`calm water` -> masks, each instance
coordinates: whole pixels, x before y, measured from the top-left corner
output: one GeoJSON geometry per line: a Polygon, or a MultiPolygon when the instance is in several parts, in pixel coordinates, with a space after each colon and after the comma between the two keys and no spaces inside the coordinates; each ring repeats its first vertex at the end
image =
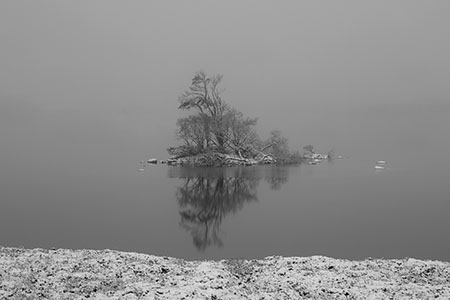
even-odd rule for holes
{"type": "Polygon", "coordinates": [[[5,177],[1,185],[2,207],[0,214],[0,242],[5,246],[85,248],[108,248],[187,258],[263,257],[274,254],[304,256],[319,254],[335,257],[354,259],[369,257],[410,257],[445,260],[450,260],[450,241],[448,237],[450,200],[449,165],[437,163],[428,169],[422,164],[417,165],[388,163],[387,168],[381,171],[374,170],[374,161],[345,158],[316,165],[284,166],[263,166],[207,169],[171,167],[164,165],[148,165],[143,172],[138,172],[139,163],[128,167],[107,170],[84,166],[65,168],[63,164],[56,167],[36,166],[19,170],[12,176],[5,177]]]}
{"type": "Polygon", "coordinates": [[[143,172],[138,172],[140,159],[146,159],[150,153],[161,159],[166,158],[164,138],[167,134],[147,136],[148,128],[129,119],[117,119],[116,115],[92,111],[89,107],[65,111],[44,109],[11,103],[0,108],[0,245],[6,246],[114,249],[188,258],[262,257],[274,254],[304,256],[320,254],[335,257],[354,259],[369,257],[403,258],[410,257],[450,261],[450,141],[448,133],[450,126],[450,105],[401,106],[326,112],[317,119],[328,120],[329,127],[314,126],[299,131],[299,136],[289,138],[294,142],[315,140],[335,143],[337,153],[345,158],[316,165],[284,166],[264,166],[222,169],[186,169],[161,165],[147,166],[143,172]],[[387,169],[380,171],[374,170],[376,160],[388,160],[387,169]]]}

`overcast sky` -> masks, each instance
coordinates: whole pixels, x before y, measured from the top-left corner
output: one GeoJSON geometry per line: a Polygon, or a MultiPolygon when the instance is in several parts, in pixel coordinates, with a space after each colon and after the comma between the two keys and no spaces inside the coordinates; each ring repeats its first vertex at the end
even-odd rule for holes
{"type": "Polygon", "coordinates": [[[96,151],[84,149],[83,144],[110,138],[106,146],[129,149],[121,143],[135,142],[134,152],[162,155],[167,147],[174,143],[175,122],[180,113],[177,109],[178,97],[189,85],[194,72],[202,69],[209,74],[223,74],[224,100],[251,117],[258,117],[261,136],[267,136],[270,129],[281,129],[295,148],[311,143],[320,147],[345,147],[338,141],[345,141],[345,131],[359,126],[354,115],[380,112],[387,107],[389,111],[432,109],[449,112],[450,78],[450,1],[418,1],[129,1],[0,1],[0,121],[2,140],[9,143],[8,151],[42,142],[41,152],[57,137],[62,141],[57,151],[68,150],[69,140],[78,145],[73,151],[96,151]],[[111,141],[116,137],[125,137],[120,141],[111,141]]]}

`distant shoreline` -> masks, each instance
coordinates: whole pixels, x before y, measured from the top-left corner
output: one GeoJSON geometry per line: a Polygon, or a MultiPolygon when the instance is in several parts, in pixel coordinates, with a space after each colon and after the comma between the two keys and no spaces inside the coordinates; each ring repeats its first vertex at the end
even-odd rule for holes
{"type": "Polygon", "coordinates": [[[450,299],[450,262],[428,261],[413,259],[368,259],[361,261],[354,261],[317,256],[307,257],[288,257],[274,256],[252,260],[191,261],[175,258],[109,250],[79,250],[59,249],[55,250],[0,247],[0,298],[29,299],[43,298],[60,299],[238,299],[289,299],[301,298],[324,299],[365,299],[369,298],[422,299],[450,299]]]}

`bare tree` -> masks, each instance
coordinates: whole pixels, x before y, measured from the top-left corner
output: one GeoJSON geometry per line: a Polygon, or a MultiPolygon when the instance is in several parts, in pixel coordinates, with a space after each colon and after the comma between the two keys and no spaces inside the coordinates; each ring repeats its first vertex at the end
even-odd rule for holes
{"type": "Polygon", "coordinates": [[[177,127],[178,125],[177,135],[178,139],[183,140],[186,146],[196,148],[200,152],[205,149],[208,138],[209,132],[209,125],[207,119],[202,115],[192,115],[185,118],[181,118],[177,120],[177,127]]]}
{"type": "Polygon", "coordinates": [[[210,116],[216,116],[223,115],[227,106],[220,96],[223,90],[219,90],[218,86],[224,76],[218,75],[209,78],[206,73],[202,71],[198,71],[195,75],[192,80],[191,86],[179,98],[180,103],[179,108],[182,109],[188,109],[194,108],[198,109],[200,113],[204,113],[210,116]]]}
{"type": "Polygon", "coordinates": [[[207,136],[206,143],[208,148],[211,142],[218,148],[223,148],[226,141],[226,126],[224,116],[229,108],[227,104],[222,100],[221,96],[222,91],[218,87],[223,77],[222,75],[217,75],[209,78],[206,73],[202,71],[198,71],[192,79],[191,87],[178,98],[180,103],[179,108],[188,110],[192,109],[196,109],[203,118],[208,121],[209,125],[208,127],[213,135],[211,136],[207,136]],[[213,136],[214,139],[210,138],[213,136]]]}
{"type": "Polygon", "coordinates": [[[271,132],[271,136],[269,138],[266,143],[268,145],[263,148],[263,149],[269,152],[269,154],[273,156],[279,163],[288,159],[290,155],[290,153],[288,145],[288,139],[283,136],[282,135],[280,131],[276,130],[275,130],[271,132]]]}
{"type": "Polygon", "coordinates": [[[259,140],[259,138],[254,128],[257,122],[257,118],[250,118],[246,117],[240,112],[235,109],[231,109],[229,113],[229,127],[228,144],[231,149],[242,157],[242,152],[251,152],[251,150],[255,148],[259,140]]]}
{"type": "MultiPolygon", "coordinates": [[[[251,157],[264,162],[293,163],[299,163],[302,158],[298,152],[290,153],[287,139],[278,131],[272,131],[270,137],[266,142],[262,142],[255,130],[257,119],[246,117],[243,113],[228,105],[221,97],[222,90],[219,88],[223,75],[209,76],[204,71],[198,71],[194,76],[188,89],[179,96],[179,109],[188,110],[194,113],[187,117],[177,120],[177,137],[184,142],[184,145],[167,149],[173,157],[194,156],[200,153],[211,154],[219,152],[229,154],[238,154],[241,158],[233,158],[239,161],[243,161],[247,158],[251,157]]],[[[206,166],[217,158],[213,158],[205,162],[206,166]]]]}

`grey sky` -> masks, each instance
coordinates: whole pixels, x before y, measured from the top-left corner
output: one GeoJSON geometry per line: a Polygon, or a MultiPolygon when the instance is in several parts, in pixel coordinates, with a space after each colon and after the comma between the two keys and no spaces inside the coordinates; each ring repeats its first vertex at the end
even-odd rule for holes
{"type": "MultiPolygon", "coordinates": [[[[177,109],[177,96],[188,87],[194,71],[203,70],[210,74],[223,73],[224,99],[251,117],[259,117],[261,135],[267,135],[271,129],[280,129],[288,136],[293,147],[301,147],[309,142],[322,148],[335,147],[342,149],[349,140],[347,132],[358,134],[354,121],[365,122],[351,116],[366,111],[380,112],[380,107],[420,110],[430,105],[440,112],[449,110],[450,80],[450,1],[437,1],[154,1],[5,1],[0,1],[0,121],[2,140],[10,144],[2,150],[12,151],[37,143],[38,151],[50,150],[48,143],[58,137],[54,151],[91,152],[82,145],[105,139],[108,147],[129,150],[123,143],[134,143],[134,153],[163,156],[165,148],[174,142],[175,119],[181,114],[177,109]],[[122,137],[122,141],[113,141],[115,137],[122,137]]],[[[401,130],[408,131],[408,123],[401,130]]]]}

